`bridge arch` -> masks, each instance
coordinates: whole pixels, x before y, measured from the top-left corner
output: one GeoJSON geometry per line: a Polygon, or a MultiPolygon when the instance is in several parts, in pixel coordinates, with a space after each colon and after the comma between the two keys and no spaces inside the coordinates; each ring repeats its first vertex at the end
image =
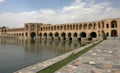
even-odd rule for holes
{"type": "Polygon", "coordinates": [[[30,37],[31,35],[32,40],[36,35],[36,33],[35,32],[31,32],[30,37]]]}
{"type": "Polygon", "coordinates": [[[81,32],[80,35],[81,38],[86,38],[86,32],[81,32]]]}
{"type": "Polygon", "coordinates": [[[55,37],[59,37],[59,33],[57,31],[55,34],[55,37]]]}
{"type": "Polygon", "coordinates": [[[61,35],[61,37],[66,37],[66,33],[64,31],[61,35]]]}
{"type": "Polygon", "coordinates": [[[77,38],[78,34],[76,32],[72,35],[76,38],[77,38]]]}
{"type": "Polygon", "coordinates": [[[53,37],[53,33],[50,32],[49,35],[49,37],[53,37]]]}
{"type": "Polygon", "coordinates": [[[40,39],[42,37],[42,33],[39,33],[40,39]]]}
{"type": "Polygon", "coordinates": [[[111,37],[117,37],[118,36],[117,31],[118,30],[112,30],[111,33],[111,37]]]}
{"type": "Polygon", "coordinates": [[[61,37],[64,39],[62,40],[66,40],[66,33],[64,31],[61,35],[61,37]]]}
{"type": "Polygon", "coordinates": [[[91,38],[97,38],[97,33],[95,32],[91,32],[90,35],[91,38]]]}
{"type": "Polygon", "coordinates": [[[46,40],[47,38],[47,33],[44,33],[44,36],[46,40]]]}

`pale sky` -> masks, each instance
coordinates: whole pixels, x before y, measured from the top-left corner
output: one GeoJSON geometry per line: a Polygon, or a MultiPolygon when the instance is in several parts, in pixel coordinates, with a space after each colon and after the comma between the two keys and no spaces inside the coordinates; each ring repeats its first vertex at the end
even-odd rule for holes
{"type": "Polygon", "coordinates": [[[120,18],[120,0],[0,0],[0,26],[15,27],[23,27],[24,25],[24,23],[33,22],[46,23],[55,24],[72,23],[76,23],[90,21],[94,21],[103,19],[112,18],[120,18]]]}

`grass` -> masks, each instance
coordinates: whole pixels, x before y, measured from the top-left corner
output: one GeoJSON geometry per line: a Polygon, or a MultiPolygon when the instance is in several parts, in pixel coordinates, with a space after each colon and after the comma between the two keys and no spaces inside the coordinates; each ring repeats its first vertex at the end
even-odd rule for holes
{"type": "Polygon", "coordinates": [[[99,43],[93,44],[90,46],[75,54],[73,54],[66,58],[62,60],[61,61],[54,64],[36,73],[54,73],[56,71],[70,62],[74,60],[82,55],[87,52],[101,42],[97,42],[99,43]]]}

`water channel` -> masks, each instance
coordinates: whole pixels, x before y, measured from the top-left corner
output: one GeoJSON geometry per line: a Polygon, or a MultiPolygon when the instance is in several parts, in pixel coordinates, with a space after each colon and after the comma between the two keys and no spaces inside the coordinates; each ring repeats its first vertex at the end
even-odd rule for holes
{"type": "Polygon", "coordinates": [[[12,38],[0,38],[0,73],[13,73],[13,72],[23,68],[31,65],[34,64],[41,62],[46,60],[60,55],[75,49],[79,48],[81,45],[81,43],[77,41],[65,41],[53,40],[55,41],[49,40],[23,40],[12,38]]]}

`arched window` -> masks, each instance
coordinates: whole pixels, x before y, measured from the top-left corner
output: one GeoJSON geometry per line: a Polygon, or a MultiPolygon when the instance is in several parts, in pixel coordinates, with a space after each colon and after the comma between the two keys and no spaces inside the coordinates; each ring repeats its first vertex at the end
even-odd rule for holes
{"type": "Polygon", "coordinates": [[[80,24],[79,27],[79,29],[82,29],[82,24],[80,24]]]}
{"type": "Polygon", "coordinates": [[[66,25],[64,25],[64,30],[66,30],[66,25]]]}
{"type": "Polygon", "coordinates": [[[106,28],[109,28],[109,24],[106,24],[106,28]]]}
{"type": "Polygon", "coordinates": [[[67,30],[69,30],[69,25],[67,25],[67,30]]]}
{"type": "Polygon", "coordinates": [[[84,24],[84,29],[87,29],[87,24],[84,24]]]}
{"type": "Polygon", "coordinates": [[[111,23],[111,28],[117,28],[117,21],[113,20],[111,23]]]}
{"type": "Polygon", "coordinates": [[[92,29],[92,24],[90,22],[89,27],[89,29],[92,29]]]}
{"type": "Polygon", "coordinates": [[[100,30],[101,25],[100,27],[100,22],[98,22],[98,27],[100,30]]]}

